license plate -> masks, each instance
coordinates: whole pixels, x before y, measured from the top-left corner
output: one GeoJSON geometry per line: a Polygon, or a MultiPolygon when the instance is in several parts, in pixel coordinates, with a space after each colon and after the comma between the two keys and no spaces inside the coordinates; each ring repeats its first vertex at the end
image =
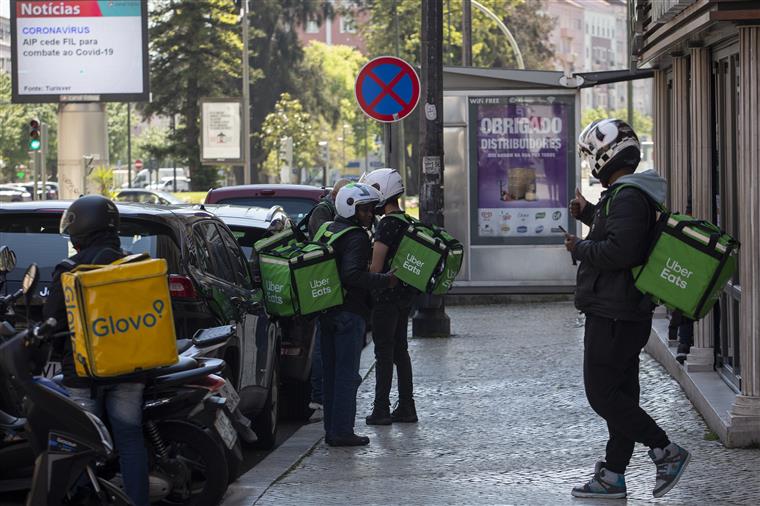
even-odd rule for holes
{"type": "Polygon", "coordinates": [[[215,421],[214,426],[227,448],[230,449],[234,446],[237,440],[237,434],[231,422],[223,410],[219,410],[215,421]]]}
{"type": "Polygon", "coordinates": [[[234,412],[240,402],[240,396],[236,391],[233,385],[228,381],[226,381],[223,387],[220,389],[219,394],[227,400],[226,405],[230,412],[234,412]]]}
{"type": "Polygon", "coordinates": [[[50,361],[44,367],[42,372],[45,378],[51,379],[57,375],[62,373],[62,367],[60,362],[56,362],[50,361]]]}

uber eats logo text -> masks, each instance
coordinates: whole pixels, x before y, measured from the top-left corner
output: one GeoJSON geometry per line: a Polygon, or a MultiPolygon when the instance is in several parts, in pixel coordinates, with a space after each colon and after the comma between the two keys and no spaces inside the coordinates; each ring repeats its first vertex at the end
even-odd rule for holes
{"type": "Polygon", "coordinates": [[[424,266],[424,262],[416,257],[414,254],[409,253],[406,257],[403,264],[403,268],[408,271],[416,275],[420,275],[422,267],[424,266]]]}
{"type": "Polygon", "coordinates": [[[678,261],[668,257],[666,264],[661,273],[660,277],[682,289],[686,289],[688,285],[687,281],[692,275],[694,273],[678,263],[678,261]]]}
{"type": "Polygon", "coordinates": [[[155,300],[152,304],[153,311],[149,311],[143,314],[130,315],[123,317],[108,316],[95,319],[91,325],[91,329],[94,335],[101,337],[132,331],[130,330],[138,331],[145,328],[151,328],[155,326],[161,318],[165,306],[163,300],[155,300]]]}
{"type": "Polygon", "coordinates": [[[328,278],[322,278],[324,279],[314,280],[310,281],[311,294],[313,298],[318,298],[332,293],[332,289],[329,285],[330,282],[328,278]]]}
{"type": "Polygon", "coordinates": [[[276,283],[268,279],[265,283],[265,291],[267,300],[272,303],[277,304],[284,304],[283,298],[281,294],[284,289],[284,284],[276,283]]]}

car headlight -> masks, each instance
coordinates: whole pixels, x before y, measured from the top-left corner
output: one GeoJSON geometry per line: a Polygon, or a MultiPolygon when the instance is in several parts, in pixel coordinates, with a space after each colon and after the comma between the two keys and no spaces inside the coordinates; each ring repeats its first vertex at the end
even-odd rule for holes
{"type": "Polygon", "coordinates": [[[112,439],[108,430],[104,423],[98,417],[93,414],[89,412],[85,411],[85,413],[97,430],[99,434],[101,442],[106,449],[109,454],[113,452],[114,448],[112,439]]]}

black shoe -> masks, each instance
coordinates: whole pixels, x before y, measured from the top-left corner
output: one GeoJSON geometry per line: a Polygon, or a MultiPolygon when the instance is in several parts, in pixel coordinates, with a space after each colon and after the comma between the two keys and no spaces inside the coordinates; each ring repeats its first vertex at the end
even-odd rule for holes
{"type": "Polygon", "coordinates": [[[334,436],[330,438],[326,437],[325,439],[327,444],[332,447],[344,447],[363,446],[368,445],[370,441],[368,437],[364,436],[359,436],[355,434],[351,434],[346,436],[334,436]]]}
{"type": "Polygon", "coordinates": [[[392,423],[416,423],[418,420],[414,400],[410,400],[408,401],[399,401],[397,406],[391,414],[392,423]]]}
{"type": "Polygon", "coordinates": [[[690,351],[690,346],[686,344],[679,344],[677,349],[676,360],[682,365],[684,364],[690,351]]]}
{"type": "Polygon", "coordinates": [[[392,420],[389,407],[387,404],[383,406],[378,406],[376,403],[371,414],[365,418],[367,425],[384,425],[384,426],[392,424],[392,420]]]}

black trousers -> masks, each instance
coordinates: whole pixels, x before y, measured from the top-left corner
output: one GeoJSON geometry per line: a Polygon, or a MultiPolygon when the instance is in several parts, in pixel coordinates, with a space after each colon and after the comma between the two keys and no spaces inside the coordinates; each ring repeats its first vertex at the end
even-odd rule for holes
{"type": "Polygon", "coordinates": [[[407,324],[411,308],[406,304],[388,301],[375,303],[372,314],[372,330],[376,363],[376,373],[375,404],[379,407],[389,406],[389,399],[393,375],[393,369],[395,363],[397,374],[399,401],[408,401],[413,399],[413,378],[411,361],[408,351],[407,324]]]}
{"type": "Polygon", "coordinates": [[[613,472],[623,473],[628,466],[636,441],[652,448],[663,448],[669,444],[668,436],[639,405],[640,386],[639,381],[639,354],[647,342],[651,331],[651,319],[646,321],[622,321],[586,314],[584,349],[584,379],[586,394],[591,407],[607,422],[609,437],[606,449],[606,467],[613,472]]]}

